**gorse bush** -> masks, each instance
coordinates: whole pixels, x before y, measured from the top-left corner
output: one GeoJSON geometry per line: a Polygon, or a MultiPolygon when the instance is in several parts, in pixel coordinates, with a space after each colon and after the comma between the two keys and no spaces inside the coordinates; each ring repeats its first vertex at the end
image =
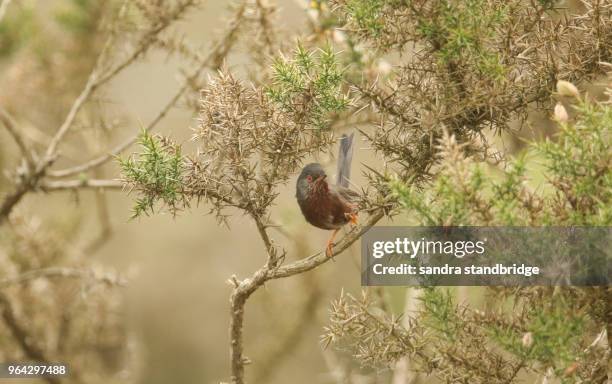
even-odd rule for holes
{"type": "Polygon", "coordinates": [[[121,161],[125,181],[130,189],[141,195],[135,208],[135,216],[154,208],[155,201],[159,201],[173,212],[189,204],[190,199],[206,200],[212,203],[219,219],[225,218],[222,212],[224,207],[238,207],[258,217],[263,217],[277,195],[276,187],[296,172],[306,156],[328,150],[333,141],[333,133],[330,129],[332,115],[345,111],[350,101],[341,89],[342,71],[331,48],[307,51],[299,44],[292,58],[278,58],[272,66],[272,85],[258,89],[247,86],[228,73],[220,72],[201,93],[199,123],[193,134],[193,140],[198,146],[195,154],[181,157],[180,147],[173,144],[161,145],[161,140],[144,133],[139,141],[144,150],[140,155],[121,161]]]}
{"type": "Polygon", "coordinates": [[[329,113],[337,113],[346,109],[349,103],[349,98],[341,92],[341,85],[343,81],[343,72],[340,68],[334,53],[329,45],[317,52],[308,51],[299,43],[292,61],[281,57],[273,63],[273,85],[265,89],[271,101],[279,104],[288,113],[310,117],[308,123],[317,128],[324,129],[329,127],[329,113]],[[303,109],[303,105],[309,106],[310,110],[303,109]]]}
{"type": "Polygon", "coordinates": [[[497,177],[492,178],[488,167],[465,155],[455,138],[447,135],[439,143],[440,159],[438,164],[440,171],[432,187],[424,192],[417,188],[398,181],[392,183],[392,189],[404,207],[421,225],[507,225],[511,226],[570,225],[610,225],[612,221],[611,211],[612,175],[612,154],[610,150],[610,128],[612,124],[612,109],[609,104],[582,100],[578,100],[570,108],[575,111],[575,117],[570,121],[558,122],[559,132],[554,138],[532,143],[527,152],[515,160],[510,161],[497,177]],[[537,188],[529,185],[528,164],[541,163],[546,185],[537,188]]]}
{"type": "Polygon", "coordinates": [[[575,121],[561,122],[558,140],[547,140],[536,145],[537,150],[545,157],[550,182],[555,192],[555,201],[552,205],[550,216],[557,216],[557,220],[551,218],[550,223],[585,225],[610,225],[612,221],[612,174],[610,169],[612,160],[610,129],[612,125],[612,108],[607,104],[579,101],[573,108],[577,115],[575,121]]]}
{"type": "MultiPolygon", "coordinates": [[[[547,377],[555,375],[565,382],[600,382],[605,377],[609,351],[604,345],[608,325],[610,289],[606,287],[585,289],[567,288],[490,288],[490,300],[484,312],[456,304],[452,295],[444,289],[425,288],[420,299],[422,303],[418,313],[406,328],[380,310],[379,304],[367,294],[359,299],[345,295],[333,304],[331,321],[324,336],[325,344],[333,342],[350,350],[364,364],[389,366],[406,356],[417,363],[415,370],[434,375],[447,382],[467,380],[471,383],[519,383],[518,372],[522,370],[538,372],[547,377]],[[496,352],[496,346],[512,354],[507,355],[496,352]],[[384,339],[374,339],[382,334],[386,334],[384,339]]],[[[557,109],[559,132],[553,139],[531,143],[528,153],[508,162],[495,179],[488,166],[464,153],[467,144],[459,144],[453,136],[445,135],[439,142],[438,174],[430,187],[420,188],[395,180],[390,183],[403,211],[419,224],[433,226],[554,226],[588,225],[607,226],[611,225],[612,159],[610,149],[611,106],[609,102],[597,102],[576,94],[570,108],[576,113],[568,121],[566,110],[557,109]],[[530,187],[527,168],[535,162],[542,162],[546,186],[530,187]]]]}
{"type": "Polygon", "coordinates": [[[175,212],[181,195],[183,176],[183,161],[179,146],[169,143],[162,138],[142,132],[140,142],[143,152],[138,155],[134,155],[124,160],[120,159],[120,164],[126,179],[133,180],[138,192],[142,197],[138,198],[134,210],[134,218],[148,212],[153,213],[155,201],[158,199],[175,212]]]}
{"type": "Polygon", "coordinates": [[[563,376],[565,370],[571,367],[578,358],[583,357],[581,347],[586,347],[581,340],[583,334],[589,331],[587,318],[584,314],[574,312],[573,304],[562,297],[558,297],[551,305],[544,309],[540,308],[531,308],[525,317],[523,326],[524,333],[519,332],[509,324],[494,326],[490,326],[491,338],[499,343],[504,348],[525,361],[540,362],[546,366],[552,366],[556,368],[557,375],[563,376]]]}
{"type": "Polygon", "coordinates": [[[436,144],[444,131],[448,131],[460,143],[486,136],[481,134],[482,130],[506,131],[517,121],[524,122],[534,104],[541,108],[549,107],[551,90],[559,79],[584,81],[591,78],[598,63],[611,61],[612,28],[608,22],[612,17],[612,8],[609,3],[584,2],[585,12],[580,15],[568,15],[548,2],[498,1],[485,0],[449,1],[409,0],[404,1],[333,0],[330,5],[349,33],[351,45],[360,45],[379,54],[403,56],[388,79],[371,81],[352,80],[363,98],[371,103],[382,117],[377,130],[365,132],[374,149],[384,154],[401,178],[425,178],[436,159],[436,144]]]}

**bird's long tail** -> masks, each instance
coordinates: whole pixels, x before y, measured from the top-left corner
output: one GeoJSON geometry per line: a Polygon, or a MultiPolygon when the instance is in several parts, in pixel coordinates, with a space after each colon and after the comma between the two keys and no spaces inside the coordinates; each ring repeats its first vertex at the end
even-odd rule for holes
{"type": "Polygon", "coordinates": [[[340,140],[340,144],[339,151],[337,166],[337,179],[336,184],[345,187],[349,187],[350,174],[353,151],[353,144],[354,132],[349,135],[343,134],[340,140]]]}

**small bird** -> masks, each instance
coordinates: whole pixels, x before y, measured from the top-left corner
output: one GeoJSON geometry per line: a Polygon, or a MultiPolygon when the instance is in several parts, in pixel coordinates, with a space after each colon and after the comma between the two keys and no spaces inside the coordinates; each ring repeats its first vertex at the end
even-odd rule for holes
{"type": "Polygon", "coordinates": [[[306,220],[316,227],[327,230],[334,230],[327,243],[326,254],[330,257],[332,253],[333,241],[339,229],[348,223],[357,224],[357,206],[354,202],[360,194],[348,188],[352,155],[353,133],[349,136],[343,135],[340,142],[337,170],[337,179],[335,185],[327,183],[327,174],[319,163],[312,163],[305,166],[297,180],[296,191],[297,201],[306,220]]]}

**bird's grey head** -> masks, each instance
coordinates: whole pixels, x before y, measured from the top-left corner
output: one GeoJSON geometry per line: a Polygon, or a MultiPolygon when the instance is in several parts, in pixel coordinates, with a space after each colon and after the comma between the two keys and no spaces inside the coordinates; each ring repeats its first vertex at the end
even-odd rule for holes
{"type": "Polygon", "coordinates": [[[296,191],[296,196],[298,200],[302,200],[307,198],[309,193],[310,193],[322,182],[324,182],[327,176],[323,168],[320,164],[316,163],[310,163],[303,168],[301,173],[297,180],[296,191]]]}

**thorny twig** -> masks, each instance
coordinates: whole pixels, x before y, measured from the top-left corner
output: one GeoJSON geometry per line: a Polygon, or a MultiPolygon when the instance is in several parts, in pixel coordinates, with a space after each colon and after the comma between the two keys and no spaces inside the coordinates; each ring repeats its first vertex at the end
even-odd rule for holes
{"type": "MultiPolygon", "coordinates": [[[[190,75],[185,79],[183,84],[169,100],[156,116],[143,130],[147,132],[151,132],[176,104],[185,93],[206,68],[213,70],[218,70],[222,64],[233,44],[234,38],[244,14],[246,4],[242,4],[238,9],[230,23],[230,27],[208,55],[202,61],[199,67],[190,75]]],[[[47,172],[48,176],[56,178],[65,177],[85,172],[102,165],[108,162],[128,148],[137,140],[141,133],[140,131],[135,134],[111,150],[106,154],[99,156],[82,164],[68,168],[57,170],[50,170],[47,172]]]]}
{"type": "MultiPolygon", "coordinates": [[[[159,24],[142,38],[138,47],[132,54],[105,74],[101,74],[99,67],[114,37],[110,35],[82,91],[72,105],[64,121],[50,141],[44,155],[35,166],[16,186],[14,190],[5,197],[0,206],[0,225],[5,221],[15,205],[22,199],[24,195],[40,186],[41,179],[48,174],[57,177],[63,177],[82,172],[103,164],[128,147],[136,140],[138,136],[134,136],[108,154],[92,160],[82,165],[65,170],[52,172],[48,170],[57,157],[57,148],[74,123],[77,115],[96,89],[108,82],[145,53],[153,42],[155,37],[165,30],[175,18],[169,17],[159,24]]],[[[196,71],[192,74],[164,108],[159,113],[146,129],[151,130],[161,121],[189,87],[191,82],[195,80],[205,68],[213,63],[213,68],[219,68],[232,45],[240,21],[244,12],[244,3],[239,9],[228,31],[225,36],[196,71]]],[[[74,181],[64,185],[51,183],[47,188],[52,189],[59,189],[85,187],[92,187],[97,188],[96,183],[87,182],[81,183],[74,181]]],[[[180,7],[176,10],[177,16],[183,11],[185,7],[180,7]]],[[[108,187],[115,187],[112,185],[104,185],[108,187]]]]}

